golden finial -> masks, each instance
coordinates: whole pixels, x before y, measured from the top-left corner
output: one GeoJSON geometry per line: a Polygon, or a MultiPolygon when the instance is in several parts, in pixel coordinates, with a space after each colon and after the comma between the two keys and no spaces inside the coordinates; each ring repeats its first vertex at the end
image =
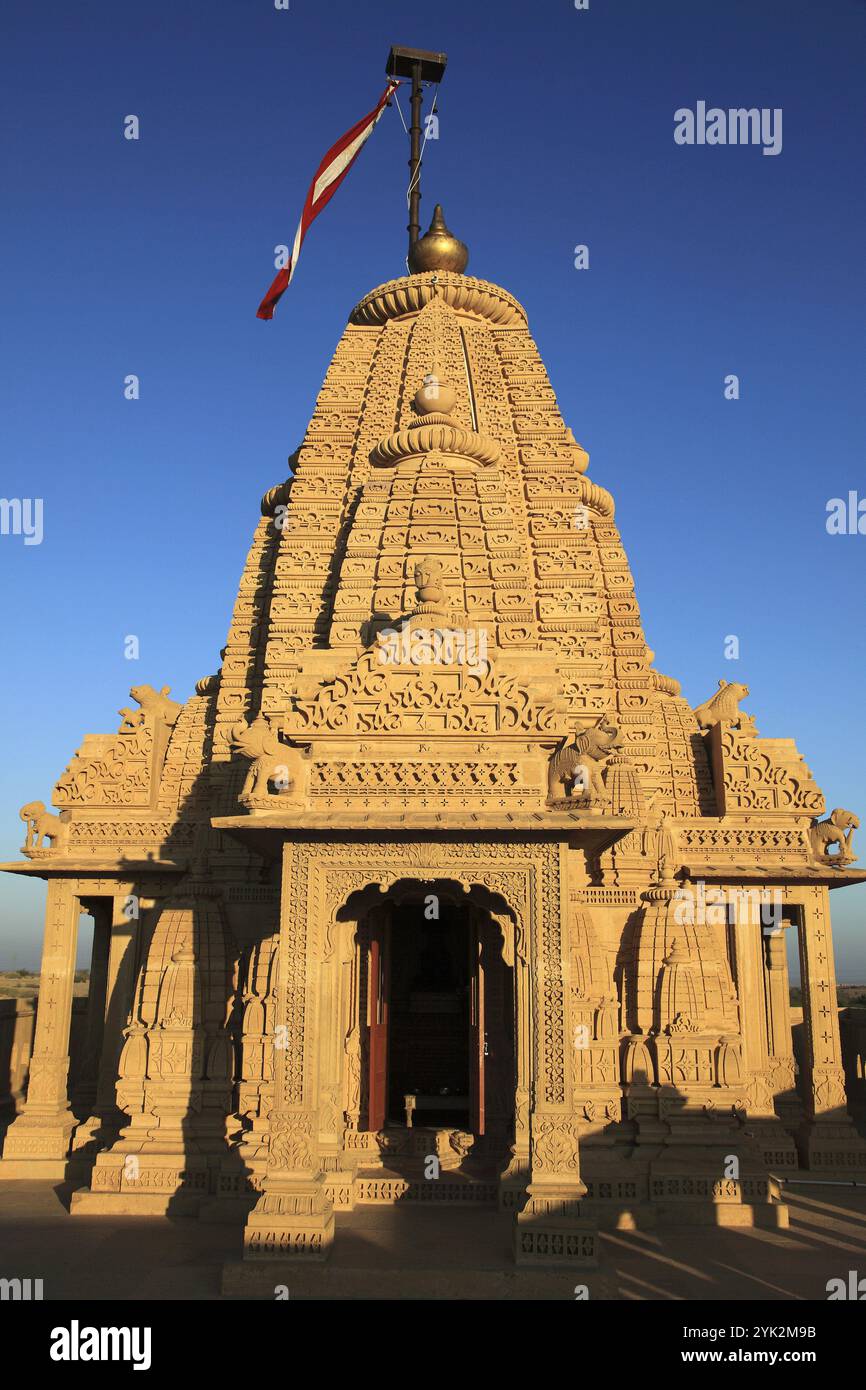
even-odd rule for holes
{"type": "Polygon", "coordinates": [[[414,274],[432,271],[450,271],[463,274],[468,263],[469,255],[467,246],[452,234],[445,223],[441,205],[436,204],[428,232],[411,247],[408,260],[410,271],[414,274]]]}

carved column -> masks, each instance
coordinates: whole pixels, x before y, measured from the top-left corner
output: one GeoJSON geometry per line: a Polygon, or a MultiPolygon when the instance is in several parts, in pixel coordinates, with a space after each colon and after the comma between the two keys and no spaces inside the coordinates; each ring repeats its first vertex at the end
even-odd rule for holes
{"type": "Polygon", "coordinates": [[[835,970],[832,950],[828,890],[822,887],[806,890],[800,934],[801,984],[803,999],[807,1114],[797,1139],[803,1166],[816,1170],[846,1170],[866,1168],[866,1145],[859,1137],[847,1113],[838,1019],[835,970]]]}
{"type": "Polygon", "coordinates": [[[277,1034],[274,1051],[274,1099],[270,1117],[270,1150],[262,1194],[247,1221],[245,1232],[245,1259],[257,1259],[319,1261],[327,1258],[334,1234],[333,1203],[325,1196],[318,1142],[318,1066],[319,1025],[317,991],[321,951],[322,909],[319,900],[310,901],[310,850],[289,842],[284,845],[277,1000],[277,1034]]]}
{"type": "Polygon", "coordinates": [[[73,880],[52,877],[48,884],[44,940],[35,1035],[26,1105],[7,1133],[0,1170],[3,1177],[64,1177],[71,1133],[76,1123],[67,1098],[71,1009],[80,905],[73,880]]]}
{"type": "Polygon", "coordinates": [[[492,914],[501,931],[503,960],[513,971],[513,1032],[515,1092],[514,1097],[514,1138],[508,1163],[500,1178],[499,1204],[502,1209],[514,1210],[522,1204],[531,1176],[530,1109],[531,1102],[533,1013],[531,987],[532,974],[527,954],[528,944],[525,924],[519,917],[516,926],[507,915],[492,914]]]}
{"type": "MultiPolygon", "coordinates": [[[[780,993],[787,976],[778,969],[778,947],[773,947],[774,970],[768,970],[767,942],[774,939],[764,935],[761,892],[740,890],[733,893],[733,929],[734,965],[740,1013],[740,1030],[742,1038],[747,1132],[754,1136],[764,1161],[772,1171],[797,1168],[796,1149],[792,1138],[784,1128],[776,1112],[775,1103],[778,1069],[774,1061],[774,1048],[786,1046],[780,1031],[783,1025],[783,1007],[780,993]]],[[[787,1037],[788,1052],[792,1046],[789,1026],[787,1037]]],[[[783,962],[785,949],[783,935],[780,940],[783,962]]]]}
{"type": "Polygon", "coordinates": [[[104,1032],[111,917],[109,908],[103,899],[83,900],[82,905],[92,918],[94,923],[83,1053],[80,1067],[73,1090],[73,1101],[77,1115],[88,1116],[95,1103],[98,1075],[104,1032]]]}
{"type": "MultiPolygon", "coordinates": [[[[564,846],[546,845],[535,873],[531,897],[530,932],[527,955],[531,965],[530,984],[534,1017],[533,1040],[533,1073],[530,1085],[530,1178],[527,1203],[517,1215],[515,1254],[517,1264],[595,1265],[598,1235],[594,1224],[581,1216],[581,1201],[587,1190],[580,1173],[579,1122],[574,1112],[566,1030],[568,1019],[565,958],[568,940],[568,891],[564,846]]],[[[517,980],[524,983],[529,972],[524,972],[517,980]]]]}
{"type": "Polygon", "coordinates": [[[75,1193],[72,1206],[74,1212],[196,1213],[202,1199],[215,1190],[225,1146],[225,1120],[231,1106],[232,1063],[231,1040],[226,1028],[229,994],[225,923],[218,894],[205,880],[191,880],[163,905],[141,967],[135,1002],[118,1064],[117,1102],[130,1119],[111,1148],[99,1153],[91,1176],[91,1190],[75,1193]]]}
{"type": "Polygon", "coordinates": [[[790,991],[787,955],[786,933],[793,925],[789,919],[782,919],[779,925],[764,929],[764,961],[768,1043],[770,1059],[770,1070],[775,1106],[782,1120],[794,1126],[802,1121],[802,1107],[796,1092],[795,1073],[790,1007],[790,991]]]}
{"type": "Polygon", "coordinates": [[[317,1140],[320,1163],[326,1177],[327,1196],[338,1209],[352,1210],[352,1174],[344,1163],[347,1099],[347,1075],[352,1058],[349,1049],[351,1028],[355,1022],[358,1050],[357,1062],[360,1066],[360,1032],[357,1028],[357,1005],[352,993],[352,968],[357,954],[352,923],[336,923],[336,913],[343,899],[340,893],[336,898],[325,894],[321,927],[322,946],[319,969],[319,1006],[321,1022],[318,1047],[318,1088],[317,1093],[318,1121],[317,1140]]]}
{"type": "MultiPolygon", "coordinates": [[[[123,891],[111,899],[111,930],[106,987],[105,1023],[102,1054],[97,1086],[96,1113],[104,1123],[121,1123],[124,1117],[116,1104],[116,1089],[120,1054],[124,1043],[123,1032],[131,1014],[135,977],[136,939],[140,929],[141,918],[134,913],[134,901],[123,891]]],[[[139,899],[138,913],[146,907],[139,899]]]]}
{"type": "Polygon", "coordinates": [[[734,969],[739,1006],[743,1056],[743,1073],[749,1118],[774,1115],[773,1097],[768,1075],[769,1060],[765,987],[764,943],[759,905],[750,893],[733,891],[733,919],[734,969]]]}
{"type": "Polygon", "coordinates": [[[248,1186],[260,1190],[267,1162],[268,1116],[272,1098],[278,937],[274,934],[255,944],[250,954],[242,984],[242,1012],[239,1083],[238,1088],[238,1119],[246,1126],[241,1133],[238,1150],[246,1170],[248,1186]]]}

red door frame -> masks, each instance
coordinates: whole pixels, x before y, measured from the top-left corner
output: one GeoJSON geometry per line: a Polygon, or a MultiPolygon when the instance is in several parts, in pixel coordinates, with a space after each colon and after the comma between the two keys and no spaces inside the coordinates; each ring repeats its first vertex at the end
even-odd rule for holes
{"type": "Polygon", "coordinates": [[[368,1120],[368,1129],[374,1131],[384,1129],[388,1105],[388,1050],[390,975],[390,923],[384,909],[371,914],[368,967],[368,1019],[369,1041],[368,1120]]]}

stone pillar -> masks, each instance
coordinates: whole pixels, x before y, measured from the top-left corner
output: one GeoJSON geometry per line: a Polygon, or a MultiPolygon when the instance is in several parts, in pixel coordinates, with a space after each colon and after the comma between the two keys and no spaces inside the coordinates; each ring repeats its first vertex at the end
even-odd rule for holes
{"type": "Polygon", "coordinates": [[[93,962],[88,1017],[88,1045],[86,1065],[86,1084],[78,1090],[92,1111],[78,1128],[73,1142],[76,1151],[95,1140],[102,1149],[115,1142],[120,1127],[127,1118],[117,1105],[116,1096],[120,1057],[124,1041],[123,1031],[130,1019],[134,981],[135,939],[142,903],[123,891],[110,898],[93,900],[90,908],[95,920],[93,962]]]}
{"type": "Polygon", "coordinates": [[[770,1070],[775,1107],[781,1119],[793,1127],[802,1121],[802,1106],[797,1095],[790,1009],[790,990],[787,954],[786,933],[793,925],[790,919],[782,919],[779,925],[764,929],[764,958],[768,1043],[770,1070]]]}
{"type": "MultiPolygon", "coordinates": [[[[569,900],[564,847],[551,847],[552,861],[546,866],[526,953],[530,968],[517,971],[516,985],[531,998],[518,998],[518,1016],[532,1017],[532,1073],[530,1085],[528,1201],[516,1217],[515,1256],[518,1265],[594,1266],[597,1261],[597,1228],[582,1215],[581,1202],[588,1191],[581,1177],[579,1146],[580,1123],[575,1113],[570,1059],[571,1037],[567,1035],[569,1020],[565,962],[569,944],[569,900]]],[[[523,937],[522,923],[517,930],[523,937]]]]}
{"type": "Polygon", "coordinates": [[[110,904],[99,898],[82,904],[94,922],[83,1052],[72,1095],[76,1113],[82,1116],[89,1116],[95,1104],[99,1068],[104,1034],[111,924],[110,904]]]}
{"type": "Polygon", "coordinates": [[[807,1113],[798,1135],[798,1146],[803,1166],[816,1171],[866,1171],[866,1147],[847,1113],[838,1018],[835,975],[827,887],[806,889],[800,933],[801,978],[805,1040],[805,1079],[807,1113]]]}
{"type": "Polygon", "coordinates": [[[66,1174],[66,1161],[75,1120],[68,1101],[69,1043],[73,985],[80,905],[73,881],[63,878],[49,879],[35,1037],[26,1105],[7,1133],[0,1170],[2,1178],[39,1177],[62,1179],[66,1174]]]}
{"type": "Polygon", "coordinates": [[[734,889],[733,894],[734,971],[739,1004],[744,1080],[747,1093],[749,1117],[775,1114],[767,1074],[769,1062],[762,926],[759,906],[751,893],[734,889]]]}
{"type": "Polygon", "coordinates": [[[743,1076],[746,1098],[746,1129],[757,1141],[764,1161],[771,1171],[797,1168],[796,1146],[776,1112],[777,1077],[776,1046],[780,1049],[778,1056],[784,1058],[786,1045],[793,1065],[790,1023],[787,1030],[787,1045],[781,1031],[787,1006],[783,1007],[781,992],[785,987],[787,972],[778,968],[780,946],[784,965],[784,933],[780,933],[777,945],[769,948],[767,943],[778,939],[765,934],[762,915],[762,890],[735,890],[733,894],[734,962],[739,1003],[743,1056],[743,1076]],[[767,967],[770,957],[774,963],[772,970],[767,967]],[[768,958],[768,948],[775,953],[768,958]]]}
{"type": "Polygon", "coordinates": [[[103,1120],[122,1122],[123,1114],[116,1106],[116,1090],[120,1054],[124,1043],[124,1030],[131,1015],[135,977],[136,940],[140,930],[141,912],[149,905],[140,900],[135,904],[129,894],[121,892],[111,899],[111,927],[106,986],[106,999],[103,1044],[97,1087],[96,1111],[103,1120]]]}
{"type": "Polygon", "coordinates": [[[196,1214],[203,1200],[215,1192],[221,1161],[225,1153],[225,1122],[231,1106],[231,1042],[225,1025],[229,999],[225,923],[219,898],[207,882],[195,878],[162,905],[142,966],[135,1002],[118,1065],[117,1103],[131,1117],[110,1149],[99,1152],[91,1176],[91,1188],[73,1194],[72,1213],[196,1214]]]}
{"type": "Polygon", "coordinates": [[[319,1146],[319,1089],[318,1056],[320,1041],[318,986],[324,924],[317,915],[317,904],[308,898],[309,860],[307,847],[284,844],[274,1066],[274,1096],[270,1119],[269,1156],[262,1194],[247,1221],[245,1232],[245,1260],[322,1261],[328,1256],[334,1235],[333,1202],[326,1196],[319,1146]]]}
{"type": "Polygon", "coordinates": [[[500,1177],[499,1205],[502,1210],[515,1210],[522,1205],[531,1176],[530,1113],[532,1066],[532,1030],[531,969],[527,958],[525,937],[523,931],[515,930],[507,917],[493,914],[502,935],[504,963],[513,969],[513,1039],[515,1084],[514,1107],[514,1140],[507,1165],[500,1177]]]}

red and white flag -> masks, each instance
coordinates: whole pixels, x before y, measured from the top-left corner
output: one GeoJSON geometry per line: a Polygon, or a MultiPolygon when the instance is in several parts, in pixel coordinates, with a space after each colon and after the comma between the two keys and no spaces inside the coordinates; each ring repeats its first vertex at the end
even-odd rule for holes
{"type": "Polygon", "coordinates": [[[326,153],[315,174],[307,194],[288,265],[279,271],[257,311],[257,317],[266,320],[272,319],[275,307],[293,278],[302,244],[309,226],[329,201],[346,176],[378,121],[392,93],[401,83],[390,81],[375,107],[340,138],[326,153]]]}

